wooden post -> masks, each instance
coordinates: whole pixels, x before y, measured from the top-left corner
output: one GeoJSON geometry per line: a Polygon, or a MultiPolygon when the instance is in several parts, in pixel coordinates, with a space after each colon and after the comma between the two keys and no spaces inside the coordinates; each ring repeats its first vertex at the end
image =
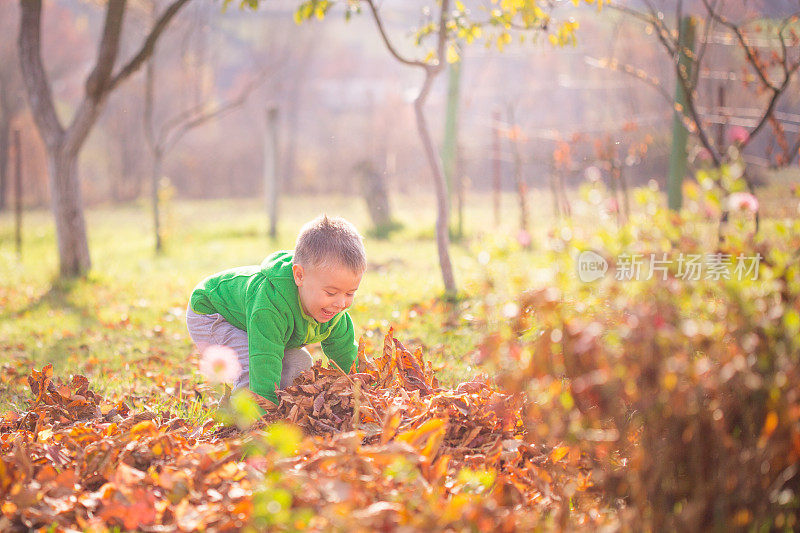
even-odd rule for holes
{"type": "Polygon", "coordinates": [[[14,130],[15,162],[15,239],[17,256],[21,257],[22,253],[22,169],[21,171],[22,162],[21,143],[19,130],[14,130]]]}
{"type": "Polygon", "coordinates": [[[451,200],[454,195],[454,175],[456,171],[456,161],[458,137],[458,122],[459,92],[461,69],[461,60],[449,65],[449,70],[446,109],[446,116],[442,149],[442,158],[443,168],[447,190],[448,207],[451,207],[451,200]]]}
{"type": "Polygon", "coordinates": [[[524,232],[528,231],[527,185],[524,178],[522,170],[522,159],[519,148],[520,138],[521,134],[514,119],[513,106],[509,105],[507,113],[507,122],[509,127],[513,133],[508,136],[510,146],[513,158],[514,168],[514,178],[518,197],[519,213],[519,229],[524,232]]]}
{"type": "Polygon", "coordinates": [[[500,226],[500,200],[501,178],[501,148],[500,139],[501,117],[499,109],[493,112],[493,122],[492,126],[493,132],[493,205],[495,226],[500,226]]]}
{"type": "MultiPolygon", "coordinates": [[[[682,204],[682,184],[687,168],[687,148],[688,132],[683,122],[686,107],[687,97],[679,79],[676,79],[675,108],[673,112],[673,134],[669,168],[668,187],[668,205],[671,210],[679,211],[682,204]]],[[[679,52],[679,69],[685,72],[690,78],[692,61],[686,51],[694,52],[696,22],[692,16],[686,16],[680,22],[680,28],[678,44],[679,52]]]]}
{"type": "Polygon", "coordinates": [[[266,111],[266,133],[264,145],[264,176],[266,201],[269,220],[269,236],[274,239],[277,235],[278,203],[279,189],[278,178],[279,174],[278,161],[278,109],[274,106],[269,106],[266,111]]]}
{"type": "Polygon", "coordinates": [[[155,252],[160,255],[163,251],[163,240],[160,216],[160,197],[159,193],[161,176],[163,159],[163,153],[160,147],[156,147],[153,152],[153,160],[151,172],[151,198],[154,229],[155,252]]]}
{"type": "Polygon", "coordinates": [[[457,222],[456,233],[459,238],[462,238],[464,234],[464,213],[465,191],[464,164],[461,144],[457,142],[456,149],[455,180],[456,194],[457,222]]]}

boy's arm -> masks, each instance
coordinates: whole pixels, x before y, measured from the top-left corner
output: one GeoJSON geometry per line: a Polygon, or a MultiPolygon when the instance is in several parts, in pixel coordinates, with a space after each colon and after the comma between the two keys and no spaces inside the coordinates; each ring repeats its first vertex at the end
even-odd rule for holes
{"type": "Polygon", "coordinates": [[[253,312],[249,317],[247,327],[249,351],[249,388],[255,393],[269,400],[277,405],[278,401],[275,389],[281,378],[282,363],[285,347],[285,335],[288,325],[285,319],[274,312],[264,309],[260,309],[253,312]]]}
{"type": "Polygon", "coordinates": [[[357,362],[358,343],[355,340],[354,328],[352,320],[348,313],[344,312],[342,317],[334,327],[329,336],[321,342],[322,349],[326,356],[337,365],[346,373],[349,373],[354,362],[357,362]]]}

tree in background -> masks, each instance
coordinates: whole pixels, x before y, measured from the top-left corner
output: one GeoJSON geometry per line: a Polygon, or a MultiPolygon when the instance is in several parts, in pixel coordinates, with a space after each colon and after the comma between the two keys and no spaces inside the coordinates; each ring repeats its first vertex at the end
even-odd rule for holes
{"type": "MultiPolygon", "coordinates": [[[[436,238],[440,268],[446,293],[452,296],[457,292],[449,251],[449,210],[448,193],[439,152],[435,149],[425,115],[425,106],[434,82],[447,62],[459,61],[459,49],[483,37],[489,46],[494,44],[501,50],[512,41],[517,33],[523,41],[526,33],[547,31],[550,42],[556,46],[574,42],[577,23],[571,20],[555,25],[550,13],[556,2],[541,0],[520,0],[516,2],[492,0],[490,9],[483,6],[478,17],[460,1],[442,0],[422,8],[428,19],[415,31],[415,44],[422,47],[429,38],[435,42],[423,59],[414,58],[401,52],[387,32],[383,17],[374,0],[348,0],[345,5],[345,17],[349,19],[353,14],[360,13],[365,3],[383,42],[393,59],[403,64],[420,69],[425,74],[414,104],[417,129],[433,181],[437,201],[436,238]]],[[[300,3],[294,18],[299,22],[315,18],[323,18],[336,3],[331,0],[305,0],[300,3]]],[[[258,8],[259,0],[241,0],[240,5],[258,8]]],[[[596,0],[583,0],[592,5],[596,0]]],[[[576,6],[581,0],[572,0],[576,6]]],[[[597,0],[598,7],[603,0],[597,0]]]]}
{"type": "Polygon", "coordinates": [[[9,156],[12,122],[18,114],[24,107],[24,101],[21,90],[21,83],[16,66],[16,62],[7,55],[4,50],[0,52],[0,211],[4,210],[7,204],[9,156]]]}
{"type": "MultiPolygon", "coordinates": [[[[164,85],[156,83],[157,58],[162,54],[152,54],[147,61],[145,72],[144,110],[143,114],[146,143],[151,153],[152,162],[150,176],[152,210],[153,214],[155,252],[159,253],[163,251],[163,235],[160,212],[160,197],[163,162],[166,155],[188,132],[221,117],[243,105],[258,82],[263,79],[266,70],[262,69],[246,82],[237,95],[226,100],[218,101],[212,91],[212,82],[204,74],[204,68],[200,68],[200,76],[192,76],[188,84],[183,84],[189,91],[190,101],[169,113],[161,120],[156,120],[155,113],[156,88],[164,85]]],[[[184,45],[180,53],[182,58],[193,55],[202,56],[204,46],[194,50],[189,50],[190,36],[206,31],[209,25],[202,20],[208,13],[203,10],[194,15],[201,18],[201,23],[191,24],[186,30],[186,38],[182,39],[184,45]]],[[[152,20],[157,23],[157,9],[155,1],[151,1],[150,8],[152,20]]],[[[201,67],[208,67],[204,62],[201,67]]]]}
{"type": "MultiPolygon", "coordinates": [[[[24,107],[24,98],[22,92],[22,81],[20,77],[15,48],[12,40],[0,40],[0,211],[6,208],[8,200],[7,196],[9,189],[9,156],[11,140],[11,123],[24,107]]],[[[15,7],[4,3],[0,8],[0,18],[5,22],[17,17],[11,14],[15,7]]]]}
{"type": "Polygon", "coordinates": [[[85,82],[85,93],[69,124],[65,128],[56,111],[49,80],[44,68],[41,55],[41,26],[42,0],[20,0],[21,13],[19,35],[19,59],[28,101],[36,124],[47,150],[51,189],[51,203],[55,221],[59,253],[60,275],[65,277],[76,276],[87,272],[91,265],[77,166],[78,156],[86,139],[101,113],[110,93],[142,66],[152,54],[156,43],[172,19],[189,0],[175,0],[166,8],[150,31],[136,54],[120,68],[115,71],[124,17],[127,5],[125,0],[108,2],[95,64],[85,82]]]}
{"type": "Polygon", "coordinates": [[[781,150],[772,161],[778,166],[788,165],[797,157],[800,146],[800,134],[792,144],[787,141],[777,108],[779,101],[796,86],[797,72],[800,67],[800,38],[797,11],[773,21],[757,6],[738,1],[703,0],[691,19],[699,43],[695,50],[681,45],[678,25],[692,13],[685,12],[681,0],[670,4],[674,10],[674,17],[665,14],[664,4],[645,0],[645,10],[614,4],[614,8],[644,23],[648,33],[653,33],[672,62],[678,86],[685,96],[684,104],[679,106],[658,80],[643,70],[610,58],[601,59],[600,65],[631,75],[657,88],[682,118],[689,133],[693,134],[714,166],[719,166],[728,159],[728,147],[735,145],[742,151],[765,129],[771,128],[781,150]],[[726,80],[740,80],[749,94],[746,101],[747,110],[721,109],[718,101],[708,101],[719,93],[713,88],[723,73],[726,80]],[[726,60],[736,56],[737,64],[732,68],[709,59],[709,51],[714,45],[735,46],[739,55],[726,54],[726,60]],[[747,135],[720,135],[715,132],[728,124],[745,127],[747,135]]]}

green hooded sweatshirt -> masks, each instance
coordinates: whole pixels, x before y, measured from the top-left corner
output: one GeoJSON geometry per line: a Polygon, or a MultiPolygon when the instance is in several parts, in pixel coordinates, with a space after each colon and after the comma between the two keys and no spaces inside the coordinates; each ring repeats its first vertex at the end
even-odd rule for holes
{"type": "Polygon", "coordinates": [[[357,347],[352,320],[346,310],[336,314],[327,322],[321,323],[305,314],[301,307],[292,269],[293,251],[278,251],[267,257],[262,264],[231,269],[213,275],[200,282],[191,294],[190,307],[198,314],[218,313],[232,325],[247,332],[249,349],[249,370],[250,390],[277,404],[276,385],[280,383],[284,350],[320,342],[325,355],[342,369],[348,372],[357,358],[357,347]]]}

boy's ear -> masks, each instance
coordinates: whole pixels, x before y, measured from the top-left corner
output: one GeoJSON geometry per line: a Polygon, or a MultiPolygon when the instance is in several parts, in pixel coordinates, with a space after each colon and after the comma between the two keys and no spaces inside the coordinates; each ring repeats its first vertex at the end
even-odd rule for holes
{"type": "Polygon", "coordinates": [[[292,268],[294,280],[297,286],[299,287],[302,285],[304,274],[303,267],[297,264],[293,264],[292,268]]]}

